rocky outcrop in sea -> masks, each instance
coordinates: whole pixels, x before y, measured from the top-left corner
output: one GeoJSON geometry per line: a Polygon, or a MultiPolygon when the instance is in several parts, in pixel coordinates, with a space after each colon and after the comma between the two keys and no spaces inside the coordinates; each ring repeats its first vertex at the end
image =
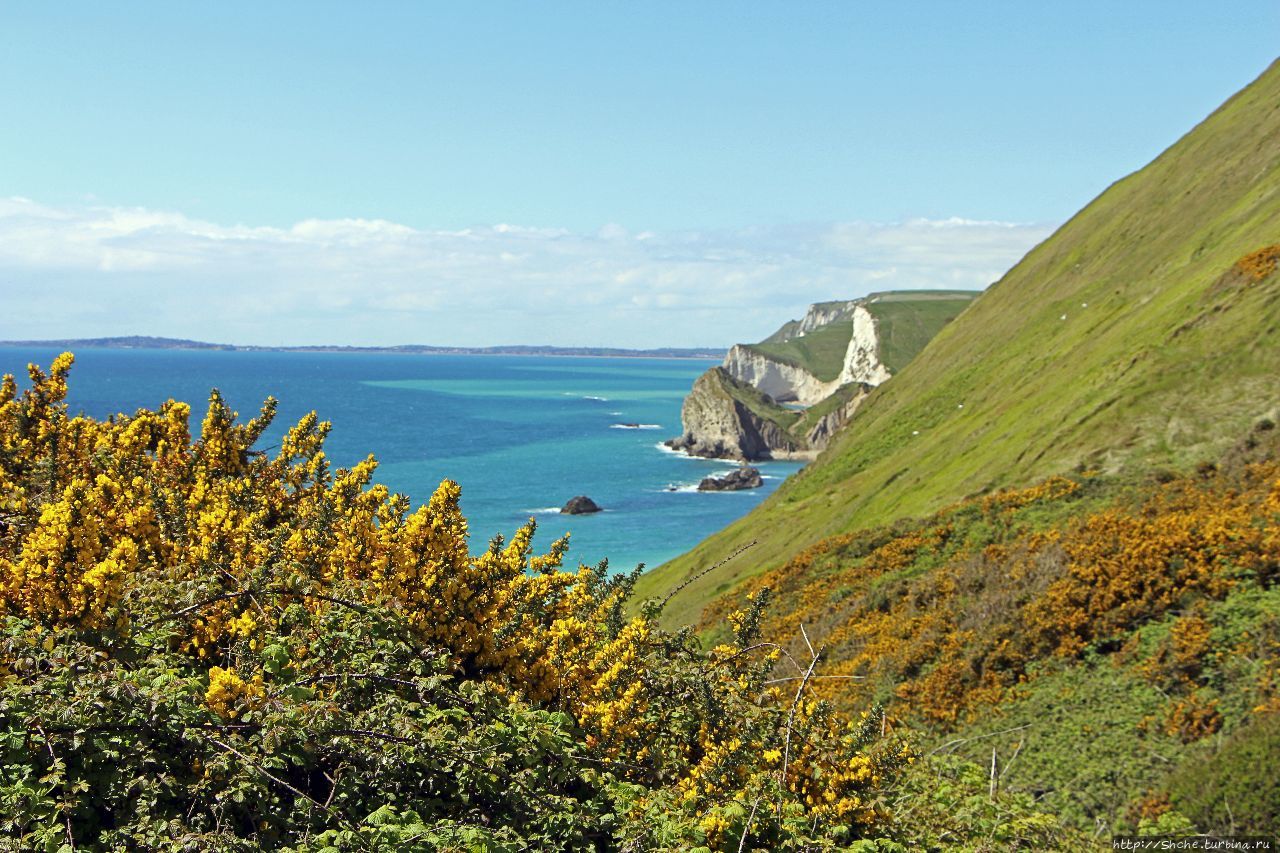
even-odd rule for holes
{"type": "Polygon", "coordinates": [[[732,491],[759,488],[764,484],[759,470],[753,467],[743,466],[722,477],[706,477],[698,484],[698,491],[732,491]]]}
{"type": "Polygon", "coordinates": [[[560,511],[563,514],[569,514],[573,515],[594,513],[602,511],[601,507],[589,497],[584,495],[580,495],[572,498],[564,505],[560,511]]]}

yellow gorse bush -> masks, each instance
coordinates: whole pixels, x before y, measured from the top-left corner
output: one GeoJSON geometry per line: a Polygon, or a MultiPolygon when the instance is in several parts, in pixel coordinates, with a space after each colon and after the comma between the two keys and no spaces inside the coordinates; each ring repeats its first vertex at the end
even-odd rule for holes
{"type": "Polygon", "coordinates": [[[412,626],[419,641],[448,650],[468,674],[503,678],[534,702],[561,701],[607,741],[620,742],[636,733],[620,721],[636,718],[643,691],[633,667],[649,629],[639,618],[606,643],[597,629],[616,600],[595,600],[593,570],[560,571],[567,540],[556,541],[548,555],[532,555],[533,523],[520,528],[508,543],[471,557],[459,485],[447,479],[421,508],[409,513],[407,500],[371,482],[377,464],[372,458],[331,475],[322,446],[330,426],[310,414],[284,436],[276,457],[251,466],[251,447],[270,423],[276,404],[270,399],[259,416],[242,427],[215,391],[196,443],[190,441],[186,405],[174,403],[104,423],[66,416],[61,409],[71,357],[67,353],[55,361],[48,377],[31,367],[32,389],[18,397],[13,380],[6,380],[0,400],[0,443],[11,461],[4,473],[48,470],[44,500],[37,514],[22,493],[5,495],[9,545],[0,556],[0,606],[52,626],[100,627],[129,622],[121,599],[134,575],[214,576],[220,582],[201,591],[209,602],[192,621],[182,645],[198,658],[222,659],[231,643],[272,633],[270,608],[255,613],[240,594],[269,563],[283,559],[294,565],[298,585],[288,591],[316,610],[332,606],[323,596],[328,588],[352,582],[367,603],[395,609],[412,626]],[[266,534],[287,522],[288,538],[266,534]]]}
{"type": "Polygon", "coordinates": [[[237,717],[245,708],[253,706],[263,695],[263,680],[261,674],[256,674],[249,683],[240,678],[236,672],[215,666],[209,670],[209,686],[205,696],[205,702],[210,709],[223,718],[230,719],[237,717]]]}
{"type": "MultiPolygon", "coordinates": [[[[1090,645],[1120,637],[1133,628],[1200,599],[1221,600],[1244,580],[1269,585],[1280,573],[1280,463],[1263,461],[1246,464],[1230,478],[1209,466],[1204,474],[1180,478],[1149,488],[1139,503],[1121,503],[1067,518],[1042,531],[1012,527],[1019,512],[1068,501],[1083,487],[1071,479],[1057,476],[1027,488],[1006,490],[967,500],[914,527],[834,537],[811,546],[786,565],[748,582],[746,588],[773,588],[783,601],[763,624],[766,635],[780,635],[797,622],[817,626],[813,632],[834,653],[829,673],[891,682],[902,713],[948,727],[988,711],[1028,678],[1028,664],[1040,658],[1078,658],[1090,645]],[[974,548],[957,539],[957,531],[980,527],[1005,540],[974,548]]],[[[1189,617],[1172,628],[1179,647],[1171,655],[1175,670],[1206,651],[1207,626],[1189,617]]],[[[816,688],[850,711],[866,704],[868,689],[821,685],[816,688]]],[[[730,604],[725,602],[711,612],[718,618],[730,604]]],[[[1197,716],[1194,731],[1207,728],[1197,716]]]]}
{"type": "MultiPolygon", "coordinates": [[[[289,695],[303,696],[322,718],[359,711],[348,705],[328,627],[348,612],[383,621],[387,632],[426,658],[443,660],[456,684],[483,684],[507,697],[512,706],[566,713],[581,738],[581,755],[649,790],[627,812],[643,826],[657,808],[688,813],[687,831],[730,844],[728,834],[761,832],[767,812],[778,826],[811,833],[819,827],[867,828],[886,819],[878,795],[905,757],[896,753],[874,758],[866,750],[879,731],[846,725],[825,703],[800,702],[762,686],[770,665],[765,651],[749,647],[756,616],[732,614],[738,640],[702,657],[688,639],[660,633],[652,609],[628,619],[622,607],[630,585],[609,580],[602,568],[562,569],[567,538],[535,555],[533,521],[472,555],[458,485],[446,479],[420,508],[374,481],[375,459],[333,471],[323,449],[330,426],[311,413],[282,435],[274,456],[254,449],[276,413],[270,398],[257,417],[242,424],[215,390],[193,441],[189,406],[175,402],[102,421],[68,415],[65,399],[71,355],[63,354],[46,374],[31,366],[29,388],[20,393],[12,376],[0,382],[0,615],[20,619],[29,633],[76,636],[110,658],[138,632],[161,637],[167,654],[203,686],[197,696],[211,725],[251,731],[265,715],[288,713],[289,695]],[[779,802],[748,827],[743,806],[765,795],[779,802]]],[[[17,669],[14,660],[0,660],[0,683],[17,669]]],[[[376,677],[403,690],[411,682],[385,673],[376,677]]]]}

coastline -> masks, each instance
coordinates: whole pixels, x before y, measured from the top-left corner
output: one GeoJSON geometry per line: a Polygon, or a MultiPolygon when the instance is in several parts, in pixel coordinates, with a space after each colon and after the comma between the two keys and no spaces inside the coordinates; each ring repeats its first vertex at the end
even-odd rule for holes
{"type": "Polygon", "coordinates": [[[43,340],[0,340],[0,347],[23,348],[51,348],[165,351],[232,352],[281,352],[325,354],[436,355],[524,356],[539,357],[671,359],[701,361],[721,361],[728,350],[709,347],[636,349],[601,347],[558,347],[547,345],[521,345],[478,347],[455,347],[411,344],[380,347],[376,346],[318,345],[280,346],[223,344],[161,338],[126,337],[122,338],[53,339],[43,340]]]}
{"type": "MultiPolygon", "coordinates": [[[[685,483],[731,466],[659,451],[652,446],[678,423],[681,400],[706,363],[684,359],[497,356],[419,359],[359,353],[173,351],[118,347],[74,350],[78,360],[71,373],[69,401],[72,410],[100,418],[156,406],[165,399],[186,400],[198,411],[214,386],[246,418],[270,395],[280,401],[277,419],[263,439],[263,447],[277,448],[284,432],[312,409],[334,425],[325,452],[335,465],[351,467],[372,453],[379,461],[377,480],[422,505],[447,477],[463,486],[462,503],[477,537],[508,534],[529,520],[527,509],[556,507],[556,513],[536,514],[543,543],[571,531],[570,559],[593,565],[606,558],[621,571],[641,562],[651,566],[676,558],[735,520],[782,480],[772,480],[754,497],[722,501],[666,492],[668,485],[685,483]],[[582,517],[561,515],[558,508],[573,494],[588,494],[610,512],[582,517]]],[[[59,349],[5,348],[2,373],[14,373],[22,385],[27,363],[47,365],[59,349]]],[[[771,472],[783,478],[800,464],[779,461],[771,472]]]]}
{"type": "Polygon", "coordinates": [[[741,460],[723,457],[697,455],[689,453],[685,450],[672,448],[663,441],[654,445],[661,451],[668,454],[692,460],[701,460],[738,465],[749,465],[773,461],[782,462],[798,462],[806,464],[815,460],[821,451],[815,450],[779,451],[771,451],[770,458],[754,460],[741,460]]]}

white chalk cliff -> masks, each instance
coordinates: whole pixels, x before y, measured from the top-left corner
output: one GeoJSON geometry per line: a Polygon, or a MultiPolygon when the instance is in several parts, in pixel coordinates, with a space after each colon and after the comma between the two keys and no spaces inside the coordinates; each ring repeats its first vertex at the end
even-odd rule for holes
{"type": "MultiPolygon", "coordinates": [[[[681,417],[684,430],[681,436],[665,442],[667,446],[696,456],[747,461],[784,457],[807,449],[803,441],[788,434],[785,424],[772,420],[764,414],[775,405],[772,400],[764,399],[749,386],[733,378],[722,367],[714,367],[698,378],[683,404],[681,417]]],[[[784,417],[795,417],[794,413],[777,412],[784,417]]]]}
{"type": "Polygon", "coordinates": [[[883,321],[890,324],[903,323],[917,335],[921,325],[934,326],[933,333],[951,319],[935,310],[912,312],[904,303],[936,306],[938,300],[951,301],[957,314],[975,294],[951,291],[873,294],[861,299],[812,304],[801,319],[791,320],[759,344],[734,345],[721,366],[703,375],[686,399],[682,414],[682,435],[666,443],[692,455],[752,460],[811,454],[824,448],[876,386],[888,380],[892,373],[884,361],[879,316],[896,318],[883,321]],[[810,407],[829,400],[819,413],[801,414],[795,407],[810,407]],[[875,306],[882,302],[893,302],[896,310],[888,314],[875,306]],[[845,351],[837,364],[836,359],[842,345],[845,351]]]}
{"type": "Polygon", "coordinates": [[[845,355],[843,368],[837,386],[852,382],[857,382],[873,385],[878,385],[890,378],[890,372],[880,359],[880,344],[877,332],[876,320],[864,306],[858,304],[851,313],[852,335],[845,355]]]}
{"type": "Polygon", "coordinates": [[[807,406],[825,399],[840,385],[839,381],[823,382],[802,367],[775,360],[746,345],[734,345],[730,350],[723,364],[724,369],[737,380],[752,385],[778,402],[787,403],[792,402],[807,406]]]}
{"type": "Polygon", "coordinates": [[[832,302],[813,306],[795,327],[795,334],[785,334],[789,329],[771,339],[779,342],[796,339],[830,322],[850,323],[852,332],[839,375],[835,380],[824,381],[802,367],[775,359],[749,345],[734,345],[722,365],[735,378],[751,385],[779,402],[811,406],[828,397],[844,384],[854,382],[877,385],[888,379],[891,373],[880,360],[876,321],[863,305],[855,301],[842,310],[831,309],[832,302]]]}

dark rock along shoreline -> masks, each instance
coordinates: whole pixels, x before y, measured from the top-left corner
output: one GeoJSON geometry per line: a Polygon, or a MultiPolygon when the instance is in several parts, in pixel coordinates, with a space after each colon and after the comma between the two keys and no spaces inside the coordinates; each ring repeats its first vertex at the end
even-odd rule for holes
{"type": "Polygon", "coordinates": [[[728,491],[758,488],[764,484],[758,468],[743,466],[722,477],[708,477],[703,479],[698,486],[698,491],[728,491]]]}

